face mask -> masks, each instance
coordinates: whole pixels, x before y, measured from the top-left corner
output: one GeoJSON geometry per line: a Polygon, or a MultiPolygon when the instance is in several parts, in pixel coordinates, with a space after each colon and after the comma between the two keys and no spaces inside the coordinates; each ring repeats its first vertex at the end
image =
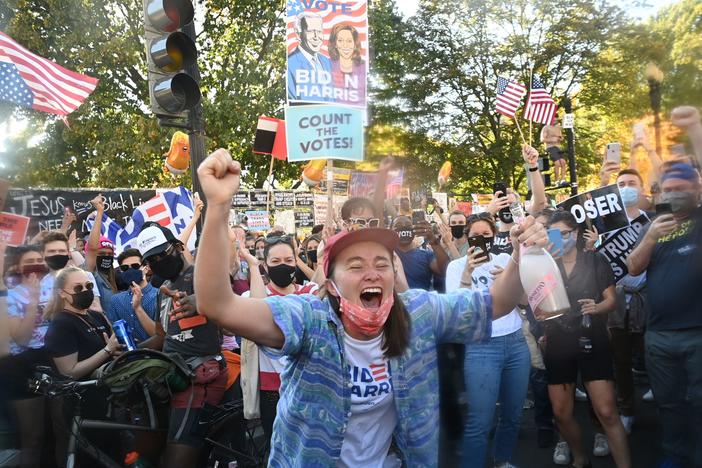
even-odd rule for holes
{"type": "Polygon", "coordinates": [[[29,265],[25,265],[22,270],[22,275],[27,276],[33,273],[40,277],[47,273],[47,267],[43,264],[33,264],[29,265]]]}
{"type": "Polygon", "coordinates": [[[116,283],[119,290],[123,291],[127,290],[132,287],[132,282],[139,284],[144,280],[143,272],[139,269],[135,269],[131,268],[125,272],[120,271],[116,269],[116,283]]]}
{"type": "Polygon", "coordinates": [[[402,230],[398,230],[396,231],[402,244],[408,244],[412,242],[414,238],[414,231],[411,229],[404,229],[402,230]]]}
{"type": "Polygon", "coordinates": [[[622,199],[623,203],[626,207],[630,207],[634,206],[638,203],[639,197],[639,189],[632,187],[620,187],[620,192],[622,199]]]}
{"type": "Polygon", "coordinates": [[[114,259],[114,257],[110,255],[104,255],[102,256],[97,256],[97,268],[102,271],[108,271],[112,268],[114,259]]]}
{"type": "Polygon", "coordinates": [[[332,281],[331,283],[339,295],[340,303],[340,311],[348,320],[348,328],[365,335],[375,335],[379,333],[386,322],[390,312],[394,304],[394,296],[390,295],[386,300],[382,302],[378,309],[374,311],[350,302],[341,295],[336,284],[332,281]]]}
{"type": "Polygon", "coordinates": [[[256,250],[253,248],[249,249],[248,250],[250,254],[250,255],[255,256],[256,254],[256,250]]]}
{"type": "Polygon", "coordinates": [[[451,230],[452,236],[456,239],[462,238],[464,235],[465,225],[452,225],[454,226],[450,226],[451,230]]]}
{"type": "Polygon", "coordinates": [[[512,224],[513,222],[513,218],[512,213],[508,210],[501,211],[502,211],[498,212],[498,216],[501,222],[505,224],[512,224]]]}
{"type": "Polygon", "coordinates": [[[317,250],[309,249],[311,250],[307,250],[307,257],[312,263],[316,263],[317,261],[317,250]]]}
{"type": "Polygon", "coordinates": [[[279,287],[284,288],[288,286],[293,282],[295,274],[296,268],[292,266],[285,264],[281,264],[274,266],[268,266],[268,275],[270,279],[275,285],[279,287]]]}
{"type": "Polygon", "coordinates": [[[71,294],[71,305],[75,308],[79,310],[84,310],[89,308],[92,303],[94,299],[94,294],[92,289],[87,289],[89,290],[84,290],[78,293],[71,294]]]}
{"type": "Polygon", "coordinates": [[[688,192],[665,192],[661,194],[661,202],[666,203],[670,203],[673,214],[678,212],[687,213],[693,211],[698,205],[698,199],[696,194],[688,192]]]}
{"type": "Polygon", "coordinates": [[[54,271],[62,269],[66,266],[69,260],[69,255],[54,255],[50,256],[44,258],[45,261],[49,268],[54,271]]]}
{"type": "Polygon", "coordinates": [[[262,260],[264,259],[264,249],[256,249],[255,251],[255,255],[257,259],[262,260]]]}
{"type": "Polygon", "coordinates": [[[184,266],[184,261],[180,253],[174,252],[173,254],[169,255],[154,263],[150,264],[151,269],[154,274],[162,278],[173,280],[178,277],[184,266]]]}
{"type": "Polygon", "coordinates": [[[568,239],[567,240],[563,240],[563,248],[564,254],[566,254],[572,251],[576,246],[576,235],[572,233],[571,233],[568,239]]]}

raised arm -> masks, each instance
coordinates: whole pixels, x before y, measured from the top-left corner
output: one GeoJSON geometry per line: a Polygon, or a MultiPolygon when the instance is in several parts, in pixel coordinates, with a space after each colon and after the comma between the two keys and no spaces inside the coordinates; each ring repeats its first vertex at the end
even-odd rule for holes
{"type": "Polygon", "coordinates": [[[194,212],[193,217],[181,234],[180,233],[179,239],[185,247],[183,250],[183,254],[187,262],[193,263],[194,259],[188,248],[188,242],[197,224],[204,206],[204,205],[196,191],[193,196],[194,212]]]}
{"type": "Polygon", "coordinates": [[[384,218],[387,178],[388,173],[395,165],[394,158],[388,156],[381,161],[376,178],[376,183],[373,196],[373,202],[375,215],[381,219],[385,219],[384,218]]]}
{"type": "Polygon", "coordinates": [[[104,212],[104,201],[102,196],[100,193],[90,202],[96,209],[94,222],[89,235],[88,243],[88,247],[85,258],[85,270],[91,272],[95,270],[96,266],[97,253],[99,248],[99,241],[101,234],[102,220],[104,212]]]}
{"type": "Polygon", "coordinates": [[[702,167],[702,125],[699,112],[696,108],[689,106],[683,106],[672,109],[671,118],[673,124],[687,131],[688,136],[693,147],[697,161],[700,167],[702,167]]]}
{"type": "Polygon", "coordinates": [[[220,326],[240,336],[251,340],[259,344],[280,349],[284,343],[284,336],[274,321],[271,310],[263,299],[241,298],[232,292],[229,282],[229,266],[227,256],[221,253],[228,252],[228,240],[227,223],[232,197],[239,187],[241,167],[239,163],[232,160],[231,156],[225,149],[218,149],[203,162],[198,169],[198,175],[208,206],[208,210],[202,230],[200,243],[201,247],[197,256],[195,271],[195,289],[199,312],[220,324],[220,326]]]}
{"type": "Polygon", "coordinates": [[[537,150],[527,144],[522,147],[522,155],[524,160],[528,167],[527,177],[529,178],[532,195],[530,210],[530,214],[534,215],[542,211],[547,206],[548,202],[546,194],[544,182],[541,174],[539,170],[538,159],[539,154],[537,150]]]}

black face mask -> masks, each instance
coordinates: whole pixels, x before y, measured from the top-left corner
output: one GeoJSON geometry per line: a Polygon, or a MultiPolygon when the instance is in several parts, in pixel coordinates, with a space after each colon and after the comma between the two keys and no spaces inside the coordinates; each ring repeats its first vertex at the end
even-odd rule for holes
{"type": "Polygon", "coordinates": [[[51,270],[59,270],[64,268],[67,264],[69,260],[69,255],[54,255],[50,256],[44,258],[46,263],[51,270]]]}
{"type": "Polygon", "coordinates": [[[288,286],[293,282],[295,274],[296,267],[285,264],[282,264],[274,266],[268,266],[268,275],[271,281],[277,286],[281,288],[284,288],[288,286]]]}
{"type": "Polygon", "coordinates": [[[450,226],[452,235],[455,239],[458,239],[463,237],[465,233],[464,231],[465,229],[465,225],[452,225],[454,226],[450,226]]]}
{"type": "Polygon", "coordinates": [[[250,248],[249,250],[248,248],[249,253],[253,256],[255,257],[256,253],[256,250],[254,248],[250,248]]]}
{"type": "Polygon", "coordinates": [[[173,280],[178,277],[184,266],[184,261],[181,254],[177,251],[172,254],[167,256],[156,262],[150,263],[150,266],[153,273],[158,276],[169,280],[173,280]]]}
{"type": "Polygon", "coordinates": [[[402,244],[408,244],[412,242],[415,236],[414,235],[414,231],[411,229],[402,229],[396,231],[402,244]]]}
{"type": "Polygon", "coordinates": [[[99,271],[108,272],[112,268],[114,259],[113,255],[98,255],[96,261],[97,267],[99,271]]]}
{"type": "Polygon", "coordinates": [[[507,209],[498,212],[498,216],[501,222],[505,224],[509,224],[513,223],[513,217],[511,212],[507,209]]]}
{"type": "Polygon", "coordinates": [[[487,252],[489,252],[491,251],[494,240],[494,236],[490,237],[485,236],[481,236],[485,241],[487,252]]]}
{"type": "Polygon", "coordinates": [[[75,308],[79,310],[84,310],[89,308],[92,303],[94,299],[94,294],[92,289],[87,289],[89,290],[84,290],[78,293],[71,294],[72,301],[71,305],[75,308]]]}
{"type": "Polygon", "coordinates": [[[310,262],[315,263],[317,262],[317,250],[314,250],[310,249],[312,250],[307,250],[307,258],[308,258],[310,262]]]}

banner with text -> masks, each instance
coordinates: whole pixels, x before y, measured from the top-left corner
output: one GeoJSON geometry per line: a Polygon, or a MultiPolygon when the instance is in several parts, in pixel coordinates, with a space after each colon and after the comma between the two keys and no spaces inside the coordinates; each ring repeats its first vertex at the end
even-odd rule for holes
{"type": "Polygon", "coordinates": [[[295,162],[317,159],[335,159],[355,161],[363,161],[364,138],[363,125],[363,110],[354,108],[335,105],[288,106],[285,112],[286,116],[288,161],[295,162]]]}
{"type": "Polygon", "coordinates": [[[366,106],[366,85],[368,69],[368,24],[366,0],[337,0],[333,1],[311,0],[287,0],[286,35],[287,67],[287,99],[290,104],[324,102],[362,107],[366,106]]]}
{"type": "Polygon", "coordinates": [[[7,246],[14,247],[22,245],[25,241],[30,221],[29,217],[4,212],[0,214],[0,241],[3,241],[7,246]]]}
{"type": "Polygon", "coordinates": [[[588,230],[592,226],[596,227],[599,234],[604,234],[628,226],[629,222],[622,202],[618,187],[615,183],[608,186],[589,191],[570,198],[558,204],[557,207],[570,212],[575,218],[577,223],[584,225],[588,230]]]}
{"type": "Polygon", "coordinates": [[[642,215],[631,222],[630,226],[621,229],[605,240],[601,244],[597,249],[607,260],[610,264],[615,277],[616,282],[628,274],[627,259],[634,247],[642,230],[650,221],[646,215],[642,215]]]}

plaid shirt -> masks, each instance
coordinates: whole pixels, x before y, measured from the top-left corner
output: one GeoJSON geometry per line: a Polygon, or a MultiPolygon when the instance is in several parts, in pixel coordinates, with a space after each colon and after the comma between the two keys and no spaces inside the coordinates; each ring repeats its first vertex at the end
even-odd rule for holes
{"type": "MultiPolygon", "coordinates": [[[[282,385],[273,435],[269,466],[334,467],[339,459],[345,431],[351,414],[351,384],[348,365],[344,353],[342,323],[327,301],[311,295],[274,297],[266,299],[276,322],[286,339],[282,349],[262,348],[272,357],[289,356],[289,362],[282,374],[282,385]]],[[[411,290],[400,295],[411,317],[411,344],[402,356],[390,359],[390,371],[398,420],[393,437],[406,466],[436,466],[438,460],[439,396],[436,345],[440,343],[466,343],[489,339],[491,335],[492,301],[488,293],[463,289],[445,295],[419,290],[411,290]]]]}

